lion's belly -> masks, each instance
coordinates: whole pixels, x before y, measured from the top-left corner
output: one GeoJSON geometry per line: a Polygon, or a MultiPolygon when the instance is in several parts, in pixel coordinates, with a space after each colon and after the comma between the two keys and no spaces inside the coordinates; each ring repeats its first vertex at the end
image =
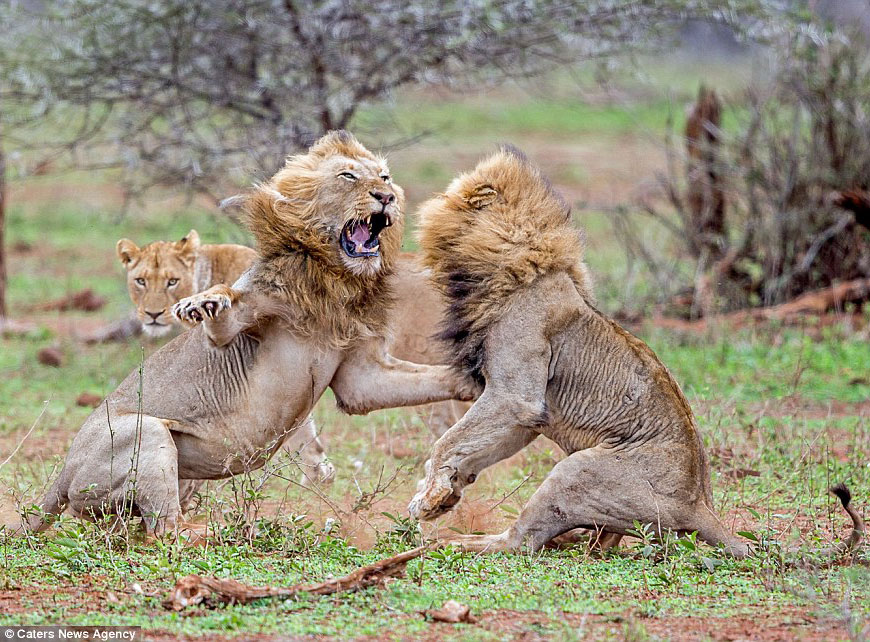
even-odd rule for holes
{"type": "Polygon", "coordinates": [[[260,346],[258,359],[248,373],[246,389],[230,413],[201,419],[192,430],[185,430],[175,439],[179,452],[179,476],[183,478],[220,478],[257,469],[263,466],[307,417],[331,380],[339,361],[338,355],[314,351],[310,345],[298,342],[290,335],[280,335],[260,346]]]}
{"type": "Polygon", "coordinates": [[[558,359],[548,383],[547,405],[552,423],[541,431],[569,453],[603,444],[619,447],[630,447],[652,440],[673,443],[677,448],[692,447],[697,439],[692,420],[671,385],[675,386],[664,368],[652,354],[629,349],[621,335],[609,342],[600,338],[612,329],[606,325],[590,329],[578,323],[573,329],[554,337],[551,344],[558,359]],[[579,340],[595,331],[599,337],[598,342],[579,340]]]}
{"type": "MultiPolygon", "coordinates": [[[[331,380],[340,357],[327,351],[319,352],[285,332],[275,331],[258,340],[242,335],[225,348],[205,347],[196,327],[178,339],[190,341],[168,359],[159,351],[145,363],[142,413],[171,421],[172,432],[179,454],[179,477],[194,479],[222,478],[261,467],[281,445],[286,438],[307,416],[331,380]]],[[[129,381],[124,388],[121,403],[128,407],[126,412],[135,412],[137,395],[136,381],[129,381]]]]}

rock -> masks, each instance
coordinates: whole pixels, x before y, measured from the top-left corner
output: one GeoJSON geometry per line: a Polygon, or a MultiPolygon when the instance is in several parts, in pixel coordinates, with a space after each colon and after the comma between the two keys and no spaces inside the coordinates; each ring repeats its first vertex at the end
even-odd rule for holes
{"type": "Polygon", "coordinates": [[[37,354],[37,359],[41,364],[53,367],[59,367],[63,365],[64,361],[64,356],[60,349],[56,347],[47,347],[39,350],[37,354]]]}
{"type": "Polygon", "coordinates": [[[475,617],[471,615],[469,607],[454,600],[447,600],[440,609],[427,610],[424,614],[434,621],[450,623],[458,623],[463,622],[472,623],[476,621],[475,617]]]}

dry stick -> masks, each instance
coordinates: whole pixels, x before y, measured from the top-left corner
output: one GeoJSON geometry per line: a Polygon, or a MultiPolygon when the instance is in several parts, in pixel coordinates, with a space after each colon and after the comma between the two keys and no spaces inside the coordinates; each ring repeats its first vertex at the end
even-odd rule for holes
{"type": "Polygon", "coordinates": [[[369,586],[382,583],[386,578],[402,576],[408,562],[421,556],[428,550],[429,546],[422,546],[357,569],[348,575],[315,584],[301,584],[290,587],[263,587],[249,586],[232,579],[223,579],[190,575],[180,579],[163,604],[165,608],[177,611],[205,602],[209,605],[224,603],[248,603],[255,600],[275,597],[284,598],[294,597],[302,593],[321,595],[358,590],[369,586]]]}
{"type": "Polygon", "coordinates": [[[51,399],[45,401],[42,409],[38,416],[22,439],[21,439],[12,452],[0,465],[0,470],[7,464],[18,451],[37,425],[44,414],[51,399]]]}
{"type": "Polygon", "coordinates": [[[491,512],[503,503],[514,494],[532,477],[532,473],[528,473],[525,477],[517,486],[508,493],[499,501],[490,508],[487,513],[491,512]]]}

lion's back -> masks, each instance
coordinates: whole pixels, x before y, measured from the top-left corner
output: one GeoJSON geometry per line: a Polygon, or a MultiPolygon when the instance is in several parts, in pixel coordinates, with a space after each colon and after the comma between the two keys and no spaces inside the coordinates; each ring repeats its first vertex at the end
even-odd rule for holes
{"type": "Polygon", "coordinates": [[[200,254],[208,264],[211,274],[210,282],[205,287],[209,287],[221,283],[232,285],[245,272],[252,266],[257,257],[256,251],[246,246],[234,244],[201,245],[200,254]]]}

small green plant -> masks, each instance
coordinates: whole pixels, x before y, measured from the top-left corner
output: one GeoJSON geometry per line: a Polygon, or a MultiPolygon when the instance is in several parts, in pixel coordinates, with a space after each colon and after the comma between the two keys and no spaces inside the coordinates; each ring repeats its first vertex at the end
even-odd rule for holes
{"type": "Polygon", "coordinates": [[[377,544],[377,549],[386,552],[399,549],[416,547],[421,545],[423,540],[419,522],[415,519],[394,514],[387,512],[380,513],[391,522],[392,526],[389,530],[383,533],[378,533],[377,544]]]}

